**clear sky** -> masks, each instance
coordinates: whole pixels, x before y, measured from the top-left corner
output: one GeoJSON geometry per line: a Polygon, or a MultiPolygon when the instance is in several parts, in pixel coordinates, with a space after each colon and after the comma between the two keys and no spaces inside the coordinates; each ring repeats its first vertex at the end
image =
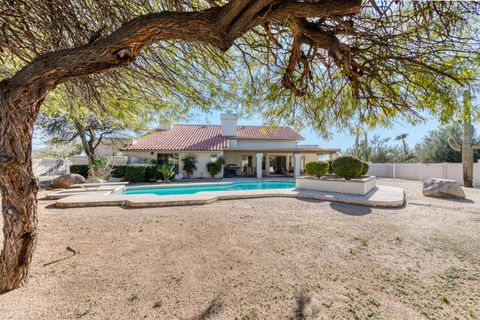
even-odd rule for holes
{"type": "MultiPolygon", "coordinates": [[[[424,124],[413,126],[404,122],[397,122],[393,128],[379,128],[368,133],[369,139],[377,134],[384,138],[391,138],[392,141],[398,135],[402,133],[407,133],[409,134],[406,140],[409,146],[412,147],[417,143],[421,141],[426,134],[430,131],[438,128],[439,124],[433,117],[425,117],[426,120],[424,124]]],[[[299,133],[306,139],[301,142],[301,144],[317,144],[321,147],[326,148],[339,148],[343,150],[352,146],[355,138],[347,132],[335,132],[330,140],[324,140],[312,130],[307,128],[299,133]]],[[[192,116],[192,119],[188,121],[179,121],[181,122],[211,124],[220,124],[220,112],[214,111],[216,112],[204,113],[198,113],[192,116]]],[[[238,124],[241,125],[262,125],[262,120],[258,116],[251,119],[244,119],[240,118],[238,124]]],[[[390,142],[394,144],[395,142],[390,142]]]]}

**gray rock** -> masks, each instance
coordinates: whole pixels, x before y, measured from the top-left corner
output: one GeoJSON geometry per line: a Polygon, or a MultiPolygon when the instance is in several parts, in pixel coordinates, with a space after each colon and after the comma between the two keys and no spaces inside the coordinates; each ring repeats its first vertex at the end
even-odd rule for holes
{"type": "Polygon", "coordinates": [[[111,177],[108,179],[108,182],[122,182],[123,180],[123,178],[119,178],[111,177]]]}
{"type": "Polygon", "coordinates": [[[423,195],[428,196],[446,197],[459,198],[465,198],[464,192],[459,184],[455,180],[443,179],[437,179],[434,178],[426,180],[423,184],[423,195]]]}
{"type": "Polygon", "coordinates": [[[85,183],[86,179],[82,176],[78,174],[74,174],[70,174],[64,175],[54,179],[52,182],[51,187],[54,188],[69,188],[71,185],[85,183]]]}

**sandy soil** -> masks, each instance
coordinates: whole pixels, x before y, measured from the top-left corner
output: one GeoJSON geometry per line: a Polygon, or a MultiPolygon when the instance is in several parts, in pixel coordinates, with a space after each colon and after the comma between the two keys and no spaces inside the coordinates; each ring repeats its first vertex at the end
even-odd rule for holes
{"type": "Polygon", "coordinates": [[[412,202],[402,209],[388,210],[325,202],[275,198],[218,202],[203,206],[142,209],[103,208],[55,209],[50,201],[40,201],[40,235],[29,282],[22,288],[0,296],[0,319],[236,319],[240,320],[273,319],[480,319],[480,190],[467,190],[467,201],[462,202],[424,198],[420,192],[421,186],[419,182],[380,180],[382,184],[402,185],[407,188],[407,196],[412,202]],[[81,253],[73,257],[64,249],[70,245],[81,253]]]}

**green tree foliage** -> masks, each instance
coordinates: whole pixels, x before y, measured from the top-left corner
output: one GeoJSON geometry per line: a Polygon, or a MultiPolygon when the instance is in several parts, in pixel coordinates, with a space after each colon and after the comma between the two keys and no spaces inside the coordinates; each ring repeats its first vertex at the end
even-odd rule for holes
{"type": "MultiPolygon", "coordinates": [[[[461,153],[456,151],[451,148],[448,142],[449,137],[461,142],[463,138],[462,123],[453,123],[453,124],[442,126],[435,130],[430,131],[423,139],[421,143],[418,143],[415,147],[415,154],[419,161],[427,163],[449,162],[458,163],[462,162],[461,153]]],[[[480,150],[475,150],[474,157],[475,161],[480,160],[480,150]]],[[[480,137],[474,135],[473,143],[480,143],[480,137]]]]}
{"type": "Polygon", "coordinates": [[[90,159],[90,161],[94,161],[96,149],[105,138],[113,140],[127,137],[133,133],[141,132],[147,129],[146,123],[137,116],[133,116],[124,118],[117,118],[110,116],[102,115],[96,115],[85,108],[81,108],[85,113],[70,109],[71,112],[59,113],[51,115],[44,113],[40,114],[37,120],[37,126],[42,132],[44,136],[51,137],[51,141],[58,144],[62,144],[80,142],[82,148],[90,159]]]}
{"type": "Polygon", "coordinates": [[[62,142],[55,139],[46,140],[45,147],[42,151],[36,153],[35,158],[50,158],[59,159],[66,158],[73,155],[77,155],[81,153],[82,149],[82,145],[77,142],[62,142]]]}
{"type": "Polygon", "coordinates": [[[408,146],[405,140],[408,136],[408,133],[404,133],[397,135],[395,138],[396,141],[401,141],[401,162],[406,162],[406,159],[409,152],[408,147],[408,146]]]}
{"type": "MultiPolygon", "coordinates": [[[[72,101],[87,108],[124,118],[147,109],[157,112],[172,112],[169,116],[184,115],[193,108],[208,110],[220,105],[241,110],[249,114],[259,111],[269,123],[285,121],[296,127],[311,125],[327,137],[333,128],[355,128],[362,124],[367,128],[391,124],[396,117],[413,122],[419,122],[418,113],[423,110],[437,114],[443,119],[449,119],[459,106],[455,99],[457,87],[473,81],[479,61],[479,4],[462,2],[396,2],[376,0],[376,6],[365,0],[359,14],[346,14],[344,22],[336,18],[292,18],[283,23],[272,23],[241,36],[227,53],[221,53],[207,46],[179,41],[162,41],[145,48],[135,62],[124,69],[78,77],[60,85],[46,100],[45,108],[52,114],[68,109],[72,101]],[[319,30],[324,31],[341,46],[333,50],[331,46],[312,42],[319,30]]],[[[224,4],[228,1],[136,1],[76,1],[75,5],[61,0],[54,0],[51,5],[41,2],[31,6],[22,1],[9,4],[1,17],[6,23],[0,45],[4,44],[5,50],[0,51],[0,59],[3,63],[0,75],[9,77],[38,55],[94,42],[108,35],[126,21],[143,14],[165,11],[197,11],[224,4]]]]}

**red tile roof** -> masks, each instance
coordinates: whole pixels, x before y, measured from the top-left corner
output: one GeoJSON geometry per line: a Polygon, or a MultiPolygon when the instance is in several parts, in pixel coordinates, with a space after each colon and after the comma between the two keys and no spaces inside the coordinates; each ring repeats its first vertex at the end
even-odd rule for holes
{"type": "Polygon", "coordinates": [[[237,138],[242,139],[252,139],[283,140],[303,140],[303,137],[291,128],[287,127],[270,128],[263,126],[237,126],[237,138]]]}
{"type": "MultiPolygon", "coordinates": [[[[221,125],[187,125],[181,124],[175,125],[169,130],[159,130],[128,147],[124,150],[151,150],[186,151],[220,151],[229,146],[227,137],[221,135],[221,125]]],[[[304,138],[289,127],[282,127],[274,129],[270,129],[262,126],[237,126],[237,139],[294,140],[300,140],[304,138]]]]}

